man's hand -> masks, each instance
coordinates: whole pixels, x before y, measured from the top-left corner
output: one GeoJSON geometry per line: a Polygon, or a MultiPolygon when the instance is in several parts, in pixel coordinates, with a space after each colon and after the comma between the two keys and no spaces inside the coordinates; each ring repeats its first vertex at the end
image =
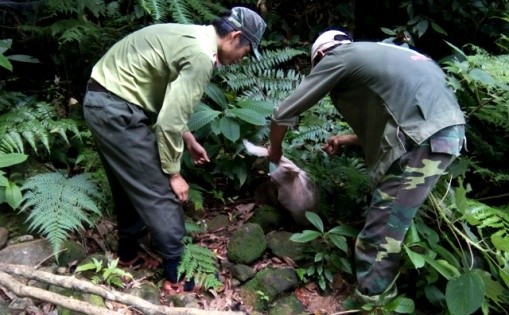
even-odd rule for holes
{"type": "Polygon", "coordinates": [[[358,137],[355,135],[336,135],[338,136],[333,136],[329,138],[326,144],[322,146],[322,150],[326,152],[326,153],[330,155],[334,155],[338,154],[341,146],[344,145],[354,145],[352,144],[359,145],[360,143],[358,137]]]}
{"type": "Polygon", "coordinates": [[[186,147],[190,154],[194,165],[202,165],[208,162],[210,162],[208,155],[205,149],[198,143],[194,137],[191,132],[184,132],[183,134],[183,138],[186,144],[186,147]]]}
{"type": "Polygon", "coordinates": [[[187,201],[188,197],[189,186],[184,178],[178,173],[170,175],[170,177],[169,182],[170,186],[177,197],[180,201],[180,202],[184,202],[187,201]]]}

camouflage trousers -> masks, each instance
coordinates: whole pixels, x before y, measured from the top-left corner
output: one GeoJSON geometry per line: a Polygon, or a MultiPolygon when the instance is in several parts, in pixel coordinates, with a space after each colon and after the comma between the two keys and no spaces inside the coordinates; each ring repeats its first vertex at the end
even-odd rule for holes
{"type": "Polygon", "coordinates": [[[391,286],[397,276],[399,269],[399,262],[403,241],[409,227],[415,215],[426,199],[438,180],[459,153],[462,144],[464,133],[463,125],[461,128],[445,130],[444,137],[438,137],[435,142],[428,141],[420,145],[407,143],[407,152],[399,159],[394,162],[374,190],[364,226],[358,236],[355,248],[356,272],[358,282],[357,295],[361,300],[377,304],[373,299],[379,297],[383,293],[382,299],[393,298],[396,294],[396,288],[391,286]],[[448,136],[453,132],[453,138],[448,136]],[[444,145],[448,147],[443,150],[444,145]]]}

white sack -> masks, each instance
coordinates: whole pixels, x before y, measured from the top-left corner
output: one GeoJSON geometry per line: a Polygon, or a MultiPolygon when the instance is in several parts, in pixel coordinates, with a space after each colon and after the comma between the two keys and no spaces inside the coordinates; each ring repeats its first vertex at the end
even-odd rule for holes
{"type": "MultiPolygon", "coordinates": [[[[278,193],[278,202],[290,212],[297,223],[304,225],[308,224],[305,214],[306,211],[317,211],[319,206],[319,195],[317,187],[305,172],[288,159],[283,156],[280,161],[275,170],[268,174],[276,184],[278,193]]],[[[245,139],[243,142],[247,152],[252,155],[263,157],[268,157],[268,150],[260,146],[256,146],[245,139]]]]}

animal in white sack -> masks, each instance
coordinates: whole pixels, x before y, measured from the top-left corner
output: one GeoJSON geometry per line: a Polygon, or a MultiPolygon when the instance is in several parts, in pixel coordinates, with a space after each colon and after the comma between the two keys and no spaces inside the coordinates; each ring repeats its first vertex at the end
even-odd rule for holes
{"type": "MultiPolygon", "coordinates": [[[[307,211],[317,212],[319,205],[319,195],[318,190],[315,184],[304,171],[297,166],[290,160],[283,156],[280,161],[275,170],[268,174],[276,184],[278,196],[277,198],[280,204],[291,213],[295,221],[300,224],[305,225],[308,223],[304,213],[307,211]]],[[[263,157],[268,157],[268,150],[263,147],[254,145],[245,139],[243,142],[247,152],[252,155],[263,157]]]]}

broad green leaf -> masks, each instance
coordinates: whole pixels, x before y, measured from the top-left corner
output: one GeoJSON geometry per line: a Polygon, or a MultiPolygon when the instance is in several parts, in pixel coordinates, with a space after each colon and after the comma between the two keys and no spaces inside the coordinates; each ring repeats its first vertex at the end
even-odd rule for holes
{"type": "Polygon", "coordinates": [[[7,178],[0,173],[0,187],[6,187],[8,185],[9,181],[7,178]]]}
{"type": "Polygon", "coordinates": [[[342,226],[337,226],[328,231],[332,234],[337,234],[352,237],[357,237],[357,236],[359,232],[358,230],[352,227],[344,225],[340,225],[342,226]]]}
{"type": "Polygon", "coordinates": [[[429,26],[429,21],[425,19],[421,19],[414,27],[415,31],[416,30],[419,37],[423,37],[422,36],[427,30],[429,26]]]}
{"type": "Polygon", "coordinates": [[[407,254],[416,269],[422,268],[425,264],[425,260],[423,256],[423,255],[420,254],[411,250],[408,246],[405,245],[404,247],[407,254]]]}
{"type": "Polygon", "coordinates": [[[500,276],[504,282],[507,288],[508,286],[509,288],[509,268],[507,267],[503,268],[505,269],[500,269],[499,272],[500,272],[500,276]]]}
{"type": "Polygon", "coordinates": [[[236,177],[239,181],[240,186],[244,185],[245,181],[246,182],[248,174],[247,173],[248,167],[245,165],[236,165],[236,166],[233,170],[234,173],[236,177]]]}
{"type": "Polygon", "coordinates": [[[228,102],[224,94],[225,92],[218,87],[218,86],[212,83],[209,83],[206,87],[204,91],[205,94],[223,109],[226,109],[228,106],[228,102]]]}
{"type": "Polygon", "coordinates": [[[22,196],[20,188],[14,183],[13,182],[9,182],[7,186],[5,188],[5,196],[7,203],[12,207],[10,208],[16,209],[20,204],[22,200],[22,196]]]}
{"type": "Polygon", "coordinates": [[[316,213],[308,211],[305,214],[306,217],[309,222],[314,226],[322,233],[324,232],[324,227],[323,222],[319,216],[316,213]]]}
{"type": "Polygon", "coordinates": [[[12,44],[12,39],[2,39],[4,40],[0,40],[0,54],[2,54],[6,51],[11,48],[12,44]]]}
{"type": "Polygon", "coordinates": [[[271,102],[266,101],[246,100],[239,100],[237,103],[241,108],[250,109],[262,115],[266,116],[271,114],[275,105],[271,102]]]}
{"type": "Polygon", "coordinates": [[[456,268],[460,268],[460,264],[457,259],[451,252],[451,251],[439,245],[436,244],[431,246],[431,249],[438,254],[443,258],[450,264],[456,267],[456,268]]]}
{"type": "Polygon", "coordinates": [[[219,124],[220,129],[222,134],[229,140],[233,142],[236,142],[240,137],[240,126],[237,122],[232,119],[228,117],[222,117],[219,124]]]}
{"type": "Polygon", "coordinates": [[[470,71],[470,76],[476,81],[483,84],[483,85],[492,86],[496,85],[496,82],[490,74],[483,70],[477,68],[470,71]]]}
{"type": "Polygon", "coordinates": [[[421,240],[419,236],[418,232],[415,226],[415,224],[412,220],[412,222],[405,237],[405,244],[409,244],[408,245],[419,243],[421,240]]]}
{"type": "Polygon", "coordinates": [[[494,246],[499,250],[506,251],[504,252],[509,252],[509,235],[504,230],[500,230],[495,233],[491,235],[491,240],[494,246]]]}
{"type": "Polygon", "coordinates": [[[452,315],[466,315],[471,314],[480,308],[483,302],[485,293],[485,286],[481,277],[477,274],[471,271],[468,271],[459,277],[450,280],[446,287],[446,296],[447,306],[452,315]]]}
{"type": "Polygon", "coordinates": [[[337,248],[341,249],[343,252],[347,253],[348,251],[348,246],[345,237],[337,234],[329,234],[329,236],[331,240],[337,248]]]}
{"type": "Polygon", "coordinates": [[[443,292],[438,289],[435,285],[429,285],[425,287],[424,291],[427,298],[432,304],[437,305],[445,305],[445,296],[443,292]]]}
{"type": "Polygon", "coordinates": [[[322,252],[317,252],[319,253],[316,253],[314,260],[314,262],[317,262],[322,261],[324,256],[322,252]]]}
{"type": "Polygon", "coordinates": [[[331,283],[333,282],[333,276],[332,272],[328,269],[325,269],[324,271],[324,275],[328,282],[331,283]]]}
{"type": "Polygon", "coordinates": [[[10,62],[4,55],[0,54],[0,67],[2,67],[12,72],[13,68],[12,64],[10,62]]]}
{"type": "Polygon", "coordinates": [[[264,115],[260,114],[255,111],[251,109],[243,108],[233,108],[228,111],[228,113],[233,115],[240,119],[253,125],[262,126],[266,125],[267,123],[266,117],[264,115]]]}
{"type": "Polygon", "coordinates": [[[507,289],[503,286],[501,282],[494,280],[492,275],[488,272],[480,269],[475,269],[474,272],[479,275],[482,279],[485,285],[486,291],[485,295],[489,300],[494,302],[500,305],[504,303],[504,292],[507,292],[507,289]]]}
{"type": "Polygon", "coordinates": [[[10,153],[6,154],[0,155],[0,168],[7,167],[24,162],[28,157],[27,155],[19,153],[10,153]]]}
{"type": "Polygon", "coordinates": [[[448,45],[455,51],[460,55],[462,56],[462,61],[468,59],[464,52],[459,48],[452,44],[452,43],[445,41],[447,45],[448,45]]]}
{"type": "Polygon", "coordinates": [[[401,297],[397,297],[397,298],[389,302],[385,307],[390,310],[397,312],[399,314],[409,314],[413,313],[415,309],[415,305],[413,300],[408,298],[401,297]]]}
{"type": "Polygon", "coordinates": [[[432,21],[431,24],[431,25],[433,29],[434,30],[438,33],[445,35],[448,35],[446,31],[439,25],[432,21]]]}
{"type": "Polygon", "coordinates": [[[388,35],[395,36],[396,34],[396,32],[390,29],[385,27],[381,27],[381,31],[386,34],[388,35]]]}
{"type": "Polygon", "coordinates": [[[293,234],[290,238],[290,240],[300,243],[305,243],[315,239],[322,236],[323,235],[319,232],[311,230],[305,230],[301,233],[299,233],[293,234]]]}
{"type": "Polygon", "coordinates": [[[32,56],[16,54],[17,55],[10,55],[6,57],[10,60],[21,62],[30,63],[41,63],[38,59],[32,56]]]}
{"type": "Polygon", "coordinates": [[[190,131],[195,131],[203,127],[213,121],[220,113],[221,112],[213,110],[209,108],[203,110],[197,111],[192,114],[187,124],[190,131]]]}
{"type": "Polygon", "coordinates": [[[448,280],[449,280],[460,275],[459,270],[454,267],[450,265],[447,261],[443,260],[436,260],[430,257],[424,255],[423,257],[428,264],[429,264],[444,277],[448,280]]]}

